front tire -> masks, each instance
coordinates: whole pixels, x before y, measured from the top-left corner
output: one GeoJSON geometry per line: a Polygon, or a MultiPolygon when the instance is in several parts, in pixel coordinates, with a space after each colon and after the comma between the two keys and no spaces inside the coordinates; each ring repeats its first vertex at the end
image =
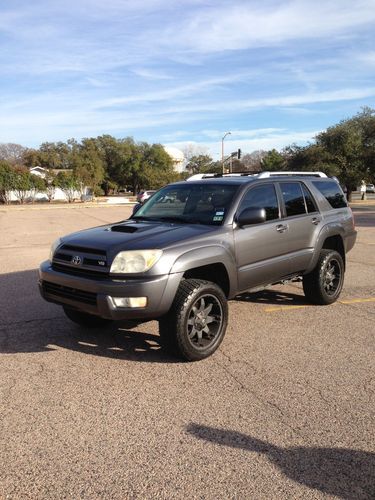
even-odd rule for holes
{"type": "Polygon", "coordinates": [[[317,264],[311,273],[303,276],[303,288],[306,298],[314,304],[325,305],[331,304],[337,300],[342,290],[344,279],[344,265],[342,257],[337,251],[327,249],[323,249],[320,254],[317,264]]]}
{"type": "Polygon", "coordinates": [[[206,358],[215,352],[223,340],[226,331],[228,319],[228,309],[227,300],[221,288],[214,283],[207,281],[195,279],[186,279],[181,282],[170,310],[166,316],[159,321],[159,331],[162,345],[166,347],[183,359],[190,361],[196,361],[206,358]]]}
{"type": "Polygon", "coordinates": [[[64,313],[70,320],[77,324],[81,326],[92,328],[96,328],[105,327],[111,324],[113,321],[96,316],[79,311],[65,306],[63,306],[64,313]]]}

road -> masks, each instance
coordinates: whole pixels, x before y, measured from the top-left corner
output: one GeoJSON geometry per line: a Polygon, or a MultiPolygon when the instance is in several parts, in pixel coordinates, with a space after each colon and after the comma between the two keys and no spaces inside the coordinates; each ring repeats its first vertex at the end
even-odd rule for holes
{"type": "Polygon", "coordinates": [[[207,360],[195,363],[182,363],[170,356],[159,347],[156,321],[146,323],[133,330],[91,331],[80,329],[65,318],[60,307],[42,301],[37,290],[37,266],[47,257],[50,244],[56,237],[71,231],[126,218],[131,208],[114,207],[35,209],[20,210],[0,208],[0,499],[56,499],[67,498],[102,499],[187,498],[208,499],[375,498],[374,367],[375,277],[375,206],[354,207],[359,240],[348,256],[346,282],[339,302],[331,306],[311,306],[304,299],[300,285],[273,288],[252,296],[243,295],[230,303],[230,320],[226,337],[218,352],[207,360]]]}

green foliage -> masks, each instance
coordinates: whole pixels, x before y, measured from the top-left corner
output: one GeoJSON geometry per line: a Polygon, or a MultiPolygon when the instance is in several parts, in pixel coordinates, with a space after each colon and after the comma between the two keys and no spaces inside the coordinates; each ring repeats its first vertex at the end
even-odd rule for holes
{"type": "Polygon", "coordinates": [[[157,189],[171,182],[179,180],[179,175],[173,170],[173,161],[160,144],[156,144],[150,145],[146,143],[141,143],[140,148],[139,164],[136,172],[133,172],[132,183],[133,192],[137,192],[141,188],[148,189],[152,188],[157,189]]]}
{"type": "Polygon", "coordinates": [[[264,156],[261,162],[263,171],[280,171],[286,169],[287,163],[285,156],[277,151],[276,149],[272,149],[272,150],[267,152],[264,156]]]}
{"type": "Polygon", "coordinates": [[[29,173],[27,169],[20,167],[15,170],[15,175],[13,183],[13,190],[18,200],[21,204],[25,203],[28,199],[33,202],[34,192],[34,184],[33,175],[29,173]]]}
{"type": "Polygon", "coordinates": [[[0,161],[0,202],[7,205],[10,201],[10,191],[13,189],[15,181],[15,171],[8,162],[4,161],[0,161]]]}
{"type": "Polygon", "coordinates": [[[186,168],[191,176],[198,173],[207,173],[211,171],[210,168],[212,164],[213,160],[209,155],[205,154],[198,155],[192,156],[186,166],[186,168]]]}
{"type": "Polygon", "coordinates": [[[337,175],[338,171],[336,167],[332,162],[330,155],[322,145],[316,144],[310,144],[303,147],[295,145],[290,146],[284,149],[283,154],[286,160],[286,169],[293,171],[322,171],[329,175],[337,175]]]}
{"type": "MultiPolygon", "coordinates": [[[[52,199],[57,183],[61,187],[70,201],[87,187],[97,193],[103,190],[106,196],[121,189],[130,189],[135,193],[143,189],[153,189],[196,173],[222,173],[222,162],[213,162],[212,158],[201,149],[194,147],[188,148],[186,155],[189,161],[183,174],[177,174],[173,168],[173,161],[160,144],[149,144],[145,142],[136,142],[130,137],[118,139],[109,135],[103,135],[95,138],[87,138],[79,142],[72,138],[65,142],[45,142],[37,149],[25,149],[20,146],[12,152],[13,156],[21,151],[24,165],[28,167],[39,166],[46,168],[51,174],[54,169],[65,169],[67,175],[54,179],[47,175],[46,182],[47,196],[52,199]]],[[[359,184],[362,179],[373,183],[375,179],[375,110],[365,107],[360,113],[335,125],[318,135],[313,143],[303,147],[292,145],[279,152],[274,149],[270,151],[257,151],[243,156],[242,162],[232,159],[232,171],[285,170],[301,171],[308,170],[321,170],[328,174],[337,176],[342,184],[346,185],[349,194],[352,187],[359,184]]],[[[27,181],[25,174],[15,176],[15,172],[7,162],[6,167],[0,162],[0,200],[7,203],[7,195],[4,186],[12,185],[13,190],[16,177],[19,192],[22,199],[27,181]]]]}
{"type": "Polygon", "coordinates": [[[81,194],[84,194],[85,187],[88,187],[94,190],[104,180],[104,164],[101,152],[95,139],[83,139],[82,144],[73,146],[71,154],[71,161],[75,178],[79,181],[79,183],[81,194]]]}
{"type": "Polygon", "coordinates": [[[329,158],[329,162],[335,169],[340,182],[346,186],[349,198],[351,194],[352,189],[363,180],[368,181],[372,180],[375,174],[374,166],[375,160],[375,110],[366,108],[353,117],[342,121],[338,124],[329,128],[317,136],[317,144],[323,147],[329,158]]]}
{"type": "Polygon", "coordinates": [[[80,181],[76,178],[72,172],[59,172],[56,177],[55,183],[56,187],[59,187],[64,193],[69,203],[73,202],[76,197],[78,192],[80,188],[80,181]]]}

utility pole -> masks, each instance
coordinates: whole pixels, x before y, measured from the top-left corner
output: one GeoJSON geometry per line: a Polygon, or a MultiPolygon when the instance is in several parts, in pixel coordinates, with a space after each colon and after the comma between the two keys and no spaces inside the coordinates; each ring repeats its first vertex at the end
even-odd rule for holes
{"type": "Polygon", "coordinates": [[[231,135],[231,132],[229,131],[227,132],[226,132],[222,138],[222,171],[223,175],[225,173],[224,166],[224,140],[227,135],[231,135]]]}

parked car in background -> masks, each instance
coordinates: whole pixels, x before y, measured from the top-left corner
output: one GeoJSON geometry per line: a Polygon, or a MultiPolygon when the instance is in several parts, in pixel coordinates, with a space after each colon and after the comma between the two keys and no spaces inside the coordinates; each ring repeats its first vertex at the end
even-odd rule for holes
{"type": "Polygon", "coordinates": [[[375,193],[375,188],[374,184],[367,184],[366,187],[366,193],[375,193]]]}
{"type": "Polygon", "coordinates": [[[137,202],[142,204],[150,198],[156,191],[157,190],[146,190],[148,191],[143,191],[137,194],[137,202]]]}

